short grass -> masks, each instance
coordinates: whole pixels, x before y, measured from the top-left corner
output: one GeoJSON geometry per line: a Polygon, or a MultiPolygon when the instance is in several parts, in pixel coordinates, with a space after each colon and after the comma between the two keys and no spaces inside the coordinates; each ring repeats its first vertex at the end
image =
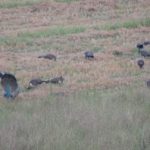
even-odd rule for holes
{"type": "Polygon", "coordinates": [[[78,1],[80,0],[54,0],[57,2],[62,2],[69,3],[78,1]]]}
{"type": "Polygon", "coordinates": [[[20,86],[21,91],[17,98],[11,102],[6,101],[2,95],[2,89],[0,86],[0,150],[101,150],[149,150],[150,125],[150,93],[144,82],[149,79],[150,61],[144,58],[145,64],[143,69],[139,69],[137,65],[137,60],[140,56],[137,51],[136,46],[137,43],[150,40],[149,27],[149,0],[139,1],[135,2],[135,0],[130,1],[116,0],[107,1],[91,0],[84,1],[66,0],[30,0],[17,0],[4,0],[0,2],[0,23],[0,71],[4,71],[14,73],[20,86]],[[39,77],[43,79],[49,79],[61,75],[65,78],[64,82],[61,86],[50,84],[43,84],[32,90],[26,90],[30,80],[39,77]],[[53,61],[44,59],[38,59],[38,55],[42,55],[51,53],[57,56],[57,61],[53,61]],[[95,58],[92,60],[86,60],[83,53],[88,50],[93,51],[95,58]]]}
{"type": "Polygon", "coordinates": [[[60,36],[64,36],[72,34],[77,34],[85,31],[86,29],[86,27],[82,26],[73,26],[67,27],[59,26],[57,27],[51,27],[47,29],[31,32],[22,32],[20,33],[16,36],[9,36],[11,37],[6,36],[0,37],[0,44],[6,46],[10,46],[15,47],[15,46],[24,44],[28,46],[32,46],[34,41],[37,39],[39,39],[51,37],[56,36],[54,37],[60,36]]]}
{"type": "Polygon", "coordinates": [[[0,8],[15,8],[23,6],[29,6],[38,2],[42,2],[42,0],[31,0],[33,1],[29,0],[21,0],[23,1],[17,0],[1,0],[0,3],[0,8]]]}
{"type": "Polygon", "coordinates": [[[34,4],[36,4],[42,2],[55,2],[53,1],[58,2],[70,3],[76,1],[80,1],[78,0],[20,0],[22,1],[18,0],[1,0],[0,3],[0,9],[3,8],[12,8],[25,7],[30,6],[34,4]]]}
{"type": "Polygon", "coordinates": [[[123,87],[107,90],[87,90],[66,96],[62,96],[51,94],[47,97],[39,98],[35,100],[23,98],[22,101],[11,102],[9,103],[1,101],[0,108],[0,129],[0,144],[1,150],[18,150],[22,149],[31,150],[49,150],[47,149],[56,150],[77,150],[75,149],[84,150],[97,150],[101,149],[106,150],[139,150],[143,149],[147,150],[150,148],[149,141],[150,132],[149,127],[150,122],[149,118],[150,112],[149,90],[144,86],[140,87],[134,86],[136,87],[123,87]]]}
{"type": "Polygon", "coordinates": [[[82,26],[77,26],[67,27],[59,26],[57,27],[52,27],[46,30],[37,31],[33,32],[28,32],[20,33],[18,36],[18,38],[33,38],[31,39],[38,38],[46,37],[55,36],[62,36],[70,34],[74,34],[82,32],[84,32],[86,28],[82,26]]]}
{"type": "Polygon", "coordinates": [[[150,25],[150,18],[144,18],[146,19],[136,20],[130,20],[123,22],[118,22],[111,24],[107,25],[109,24],[104,25],[102,28],[108,30],[116,30],[122,28],[130,29],[142,27],[142,26],[149,27],[150,25]]]}

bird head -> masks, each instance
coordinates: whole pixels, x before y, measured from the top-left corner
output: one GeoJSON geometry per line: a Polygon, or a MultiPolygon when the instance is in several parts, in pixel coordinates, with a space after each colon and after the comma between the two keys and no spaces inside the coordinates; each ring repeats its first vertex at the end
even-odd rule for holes
{"type": "Polygon", "coordinates": [[[140,49],[144,48],[143,44],[138,43],[137,46],[138,49],[140,49]]]}

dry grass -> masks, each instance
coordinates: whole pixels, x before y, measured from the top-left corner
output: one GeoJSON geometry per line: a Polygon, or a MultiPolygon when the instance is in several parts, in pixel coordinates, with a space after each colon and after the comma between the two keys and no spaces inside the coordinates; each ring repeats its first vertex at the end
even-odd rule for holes
{"type": "MultiPolygon", "coordinates": [[[[87,1],[87,4],[83,1],[75,2],[69,4],[52,2],[48,3],[39,3],[30,7],[21,8],[23,7],[8,9],[1,9],[0,11],[2,15],[1,20],[2,24],[0,28],[1,38],[0,44],[1,54],[0,66],[3,71],[9,71],[15,73],[23,90],[27,86],[30,79],[36,77],[51,78],[55,76],[63,75],[65,79],[64,87],[52,86],[44,86],[44,91],[70,91],[89,88],[101,87],[102,89],[124,84],[127,85],[136,81],[149,78],[149,62],[147,59],[144,70],[139,70],[136,64],[136,57],[138,57],[138,53],[134,50],[137,42],[148,40],[150,36],[149,33],[149,22],[146,26],[140,22],[145,18],[147,19],[143,22],[149,21],[147,15],[149,8],[148,1],[145,7],[145,3],[140,2],[136,4],[136,9],[134,3],[127,7],[120,2],[116,3],[118,7],[113,7],[113,1],[102,3],[104,2],[92,1],[94,2],[87,1]],[[49,52],[54,53],[58,58],[56,62],[36,58],[40,55],[49,52]],[[90,61],[84,60],[84,51],[91,50],[95,51],[95,61],[90,61]],[[116,22],[119,20],[116,30],[109,30],[107,26],[112,22],[116,22]],[[113,52],[118,50],[124,54],[120,57],[114,57],[113,52]],[[107,12],[107,14],[102,14],[103,18],[94,18],[94,14],[100,16],[99,11],[103,12],[107,12]],[[110,10],[103,10],[102,7],[108,9],[110,10]],[[91,12],[90,8],[94,8],[95,9],[91,12]],[[88,16],[88,12],[93,15],[88,16]],[[60,9],[62,13],[57,12],[60,9]],[[74,14],[70,13],[71,9],[74,14]],[[35,12],[31,11],[35,8],[35,12]],[[123,19],[125,23],[121,23],[123,19]],[[56,27],[57,24],[58,30],[56,27]]],[[[36,91],[41,91],[41,87],[36,91]]]]}
{"type": "Polygon", "coordinates": [[[0,4],[0,66],[1,70],[14,73],[17,78],[22,91],[13,103],[6,103],[1,94],[0,107],[0,144],[1,150],[17,150],[24,149],[28,150],[41,149],[46,150],[50,149],[54,150],[65,149],[63,150],[77,149],[96,150],[100,149],[105,150],[128,150],[149,150],[149,130],[148,126],[150,122],[149,117],[149,92],[145,85],[145,80],[149,79],[150,61],[146,58],[144,69],[140,70],[135,61],[140,57],[136,48],[136,44],[150,39],[150,24],[149,20],[150,8],[149,0],[128,1],[125,3],[121,0],[100,1],[98,0],[86,0],[72,1],[68,3],[64,0],[60,2],[52,0],[50,1],[44,1],[38,0],[29,2],[28,0],[18,1],[3,0],[0,4]],[[44,79],[48,79],[62,75],[65,79],[64,84],[60,86],[58,85],[44,84],[33,90],[27,92],[26,88],[30,79],[40,77],[44,79]],[[57,55],[57,61],[46,60],[37,58],[40,54],[51,53],[57,55]],[[84,52],[91,49],[95,55],[95,60],[89,61],[84,59],[84,52]],[[114,55],[115,50],[123,54],[118,57],[114,55]]]}

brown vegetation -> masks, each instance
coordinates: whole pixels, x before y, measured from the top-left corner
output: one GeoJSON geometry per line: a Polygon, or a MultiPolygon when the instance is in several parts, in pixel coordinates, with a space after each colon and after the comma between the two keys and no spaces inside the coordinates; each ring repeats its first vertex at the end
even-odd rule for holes
{"type": "MultiPolygon", "coordinates": [[[[119,85],[131,83],[137,80],[143,80],[143,78],[148,78],[148,73],[144,70],[149,69],[149,63],[148,59],[145,64],[145,68],[142,72],[138,68],[134,59],[133,50],[138,42],[150,39],[149,31],[149,27],[131,28],[120,28],[116,30],[108,30],[101,27],[116,22],[116,21],[120,22],[129,20],[140,19],[148,17],[149,7],[149,1],[137,1],[135,4],[133,1],[129,2],[125,5],[123,1],[115,0],[107,1],[89,0],[87,1],[82,0],[70,3],[46,2],[39,3],[29,6],[8,9],[4,8],[0,8],[1,23],[0,30],[1,38],[3,38],[7,41],[1,44],[0,49],[1,56],[0,57],[0,66],[1,70],[15,73],[22,88],[26,86],[31,78],[35,78],[40,77],[49,78],[61,75],[65,77],[65,82],[63,87],[52,86],[44,86],[44,91],[64,91],[68,92],[85,88],[98,88],[113,87],[119,85]],[[68,26],[77,27],[83,26],[86,31],[79,33],[69,34],[62,36],[44,36],[42,35],[36,38],[32,38],[28,33],[34,33],[43,31],[55,26],[62,27],[70,27],[68,26]],[[55,53],[58,60],[57,62],[43,60],[36,58],[42,53],[48,53],[50,52],[55,53]],[[95,55],[95,60],[91,62],[84,60],[84,52],[87,50],[96,50],[95,55]],[[112,54],[115,51],[123,52],[121,57],[117,57],[112,54]],[[27,36],[23,34],[27,33],[27,36]]],[[[41,88],[37,89],[41,91],[41,88]]]]}

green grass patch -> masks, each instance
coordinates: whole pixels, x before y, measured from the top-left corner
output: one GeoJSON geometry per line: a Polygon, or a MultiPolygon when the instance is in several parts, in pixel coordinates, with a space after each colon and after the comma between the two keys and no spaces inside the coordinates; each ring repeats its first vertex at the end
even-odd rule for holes
{"type": "Polygon", "coordinates": [[[102,52],[103,51],[103,47],[96,47],[92,48],[93,53],[94,52],[98,52],[101,51],[102,52]]]}
{"type": "Polygon", "coordinates": [[[60,26],[62,27],[54,27],[44,30],[32,32],[27,32],[21,33],[17,36],[20,38],[39,38],[53,36],[62,36],[70,34],[75,34],[79,33],[84,32],[86,28],[81,26],[77,27],[79,26],[75,27],[76,26],[70,27],[64,27],[60,26]]]}
{"type": "MultiPolygon", "coordinates": [[[[0,8],[14,8],[28,6],[41,2],[45,2],[43,1],[47,2],[45,1],[50,2],[47,0],[4,0],[0,1],[0,8]]],[[[78,1],[80,0],[49,0],[51,1],[60,2],[69,3],[78,1]]]]}
{"type": "Polygon", "coordinates": [[[85,31],[86,29],[87,28],[80,26],[75,27],[77,26],[74,26],[70,27],[53,27],[48,29],[32,32],[23,32],[18,34],[17,36],[13,37],[4,36],[2,37],[1,35],[0,39],[0,43],[1,45],[10,46],[14,47],[18,45],[23,45],[32,46],[34,43],[36,39],[45,38],[56,36],[65,36],[71,34],[77,34],[85,31]]]}
{"type": "Polygon", "coordinates": [[[54,0],[57,2],[62,2],[69,3],[78,1],[80,0],[54,0]]]}
{"type": "Polygon", "coordinates": [[[102,27],[102,29],[109,30],[114,30],[122,28],[132,29],[133,28],[138,28],[143,26],[148,27],[150,26],[150,18],[144,18],[146,19],[136,20],[131,20],[124,22],[117,22],[113,24],[106,24],[106,25],[102,27]]]}
{"type": "Polygon", "coordinates": [[[131,51],[131,55],[136,57],[140,55],[139,50],[137,48],[133,48],[131,51]]]}
{"type": "Polygon", "coordinates": [[[14,8],[26,6],[29,6],[39,2],[44,2],[41,0],[3,0],[1,1],[0,2],[0,8],[14,8]]]}
{"type": "Polygon", "coordinates": [[[15,37],[10,37],[6,36],[4,37],[0,37],[0,43],[1,45],[10,47],[11,45],[12,48],[17,46],[18,45],[22,45],[27,44],[25,45],[31,46],[33,43],[33,39],[31,38],[21,37],[23,38],[15,37]]]}

